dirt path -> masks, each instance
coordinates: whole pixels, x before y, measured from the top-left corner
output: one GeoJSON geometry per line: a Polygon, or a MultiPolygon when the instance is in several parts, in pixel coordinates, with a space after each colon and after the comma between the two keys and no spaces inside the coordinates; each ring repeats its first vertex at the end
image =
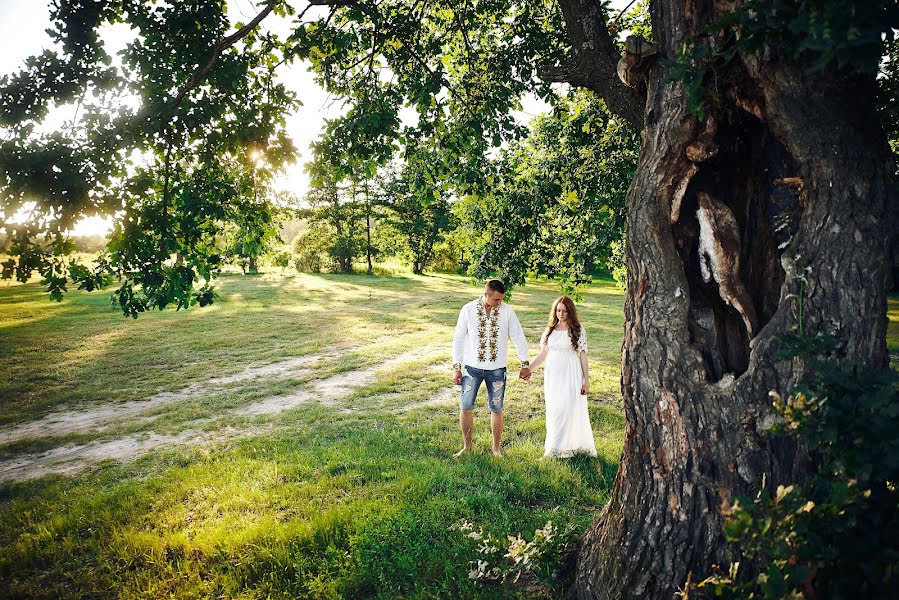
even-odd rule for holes
{"type": "MultiPolygon", "coordinates": [[[[145,400],[79,410],[57,412],[40,419],[0,430],[0,444],[23,439],[49,437],[88,431],[101,431],[164,406],[200,397],[241,384],[251,386],[263,378],[267,380],[306,376],[314,373],[316,364],[338,353],[299,357],[259,367],[248,367],[239,373],[192,384],[177,392],[159,393],[145,400]]],[[[74,475],[103,460],[129,461],[152,451],[173,447],[214,443],[271,430],[254,426],[241,429],[231,427],[210,431],[190,429],[175,435],[162,435],[151,431],[125,436],[117,439],[80,444],[67,444],[39,453],[25,453],[0,461],[0,480],[24,480],[50,474],[74,475]]],[[[313,400],[332,407],[358,389],[377,382],[377,372],[390,370],[411,362],[429,358],[437,354],[417,350],[401,354],[368,368],[340,373],[314,381],[293,393],[266,398],[248,406],[225,412],[223,416],[248,416],[275,415],[313,400]]],[[[157,415],[147,415],[146,419],[149,424],[157,415]]],[[[211,419],[204,419],[193,423],[198,426],[211,419]]]]}
{"type": "Polygon", "coordinates": [[[323,404],[331,406],[353,393],[356,389],[375,383],[377,371],[389,370],[405,363],[428,357],[419,351],[409,351],[366,369],[339,373],[327,378],[312,382],[310,388],[284,395],[270,397],[234,412],[233,414],[246,415],[275,414],[295,407],[311,400],[316,400],[323,404]]]}
{"type": "Polygon", "coordinates": [[[0,430],[0,443],[8,443],[23,439],[49,437],[89,431],[102,431],[113,425],[119,424],[130,418],[154,411],[166,405],[207,395],[234,385],[266,377],[270,380],[305,376],[313,371],[304,367],[320,360],[322,355],[309,355],[258,367],[247,367],[242,372],[225,377],[213,378],[201,383],[194,383],[176,392],[163,392],[142,400],[99,406],[83,409],[54,412],[40,419],[5,428],[0,430]]]}

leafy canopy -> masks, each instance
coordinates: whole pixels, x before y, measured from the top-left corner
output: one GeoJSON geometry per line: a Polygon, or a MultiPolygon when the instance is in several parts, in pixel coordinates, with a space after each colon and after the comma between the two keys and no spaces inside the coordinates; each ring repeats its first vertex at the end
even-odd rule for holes
{"type": "Polygon", "coordinates": [[[407,139],[434,155],[432,179],[451,180],[462,188],[479,182],[487,150],[523,134],[510,114],[527,90],[549,98],[549,84],[537,78],[537,66],[562,59],[565,53],[560,18],[551,2],[516,3],[510,0],[419,2],[365,0],[299,3],[275,0],[259,3],[259,14],[249,24],[232,24],[226,4],[217,0],[165,3],[148,0],[56,0],[51,13],[54,48],[28,60],[21,71],[0,80],[0,122],[4,135],[0,148],[0,201],[13,257],[3,264],[3,275],[25,281],[37,270],[54,298],[60,299],[70,278],[87,290],[119,281],[116,297],[127,315],[175,303],[179,308],[213,301],[211,282],[223,261],[214,239],[231,223],[239,224],[240,170],[249,170],[260,157],[265,173],[255,172],[259,184],[294,160],[296,151],[284,131],[284,119],[299,101],[275,77],[277,67],[295,60],[308,61],[322,85],[353,105],[334,130],[346,163],[383,164],[407,139]],[[71,250],[66,231],[85,215],[113,216],[116,229],[108,252],[90,269],[66,259],[71,250]],[[114,25],[131,29],[134,40],[113,57],[105,50],[103,28],[114,25]],[[292,19],[291,33],[281,39],[257,26],[272,15],[292,19]],[[60,108],[75,114],[65,128],[52,130],[45,125],[60,108]],[[401,128],[398,113],[403,107],[414,110],[418,123],[401,128]],[[16,224],[8,220],[25,210],[28,218],[16,224]],[[202,278],[206,284],[197,292],[193,285],[202,278]]]}

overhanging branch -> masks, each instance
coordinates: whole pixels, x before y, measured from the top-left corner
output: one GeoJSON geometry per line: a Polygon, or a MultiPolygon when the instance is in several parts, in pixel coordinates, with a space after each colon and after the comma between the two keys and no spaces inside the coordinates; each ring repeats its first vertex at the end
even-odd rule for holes
{"type": "Polygon", "coordinates": [[[275,0],[270,0],[259,14],[253,19],[234,33],[221,40],[213,49],[212,54],[208,62],[203,67],[196,71],[189,81],[181,88],[176,96],[169,105],[169,108],[174,108],[178,106],[186,94],[202,82],[217,63],[221,54],[251,32],[259,23],[269,15],[274,8],[275,0]]]}
{"type": "Polygon", "coordinates": [[[611,111],[626,120],[638,130],[643,128],[646,95],[624,85],[617,76],[617,66],[620,56],[607,28],[599,0],[559,0],[573,52],[573,58],[568,64],[557,67],[542,69],[540,75],[544,80],[554,82],[566,82],[578,87],[590,89],[603,98],[611,111]]]}

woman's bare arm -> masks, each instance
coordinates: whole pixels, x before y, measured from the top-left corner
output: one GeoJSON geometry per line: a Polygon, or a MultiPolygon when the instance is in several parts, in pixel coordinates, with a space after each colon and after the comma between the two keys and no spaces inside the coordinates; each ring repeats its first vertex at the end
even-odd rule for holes
{"type": "Polygon", "coordinates": [[[581,390],[581,395],[587,395],[589,392],[589,375],[588,360],[586,351],[580,351],[579,354],[580,363],[583,376],[583,380],[581,390]]]}
{"type": "Polygon", "coordinates": [[[544,346],[538,354],[530,364],[530,368],[532,372],[535,370],[545,361],[548,350],[544,346]]]}

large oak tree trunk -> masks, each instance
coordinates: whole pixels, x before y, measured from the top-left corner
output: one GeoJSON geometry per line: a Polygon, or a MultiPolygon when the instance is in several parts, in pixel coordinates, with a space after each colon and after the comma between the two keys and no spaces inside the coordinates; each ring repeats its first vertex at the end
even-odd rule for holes
{"type": "MultiPolygon", "coordinates": [[[[611,502],[585,536],[577,567],[576,594],[584,598],[672,598],[690,576],[695,581],[708,573],[711,565],[740,557],[723,539],[719,507],[740,495],[754,495],[762,486],[803,480],[810,464],[802,448],[770,433],[775,421],[768,390],[787,391],[803,375],[803,364],[774,357],[780,337],[801,323],[804,332],[824,331],[838,338],[845,358],[885,366],[886,295],[891,235],[896,198],[892,161],[874,110],[875,79],[829,70],[815,76],[776,59],[742,56],[717,73],[717,100],[709,104],[708,118],[701,123],[689,112],[682,83],[666,81],[667,62],[658,59],[648,73],[644,149],[628,198],[628,269],[621,385],[626,415],[624,448],[611,502]]],[[[705,24],[738,7],[731,2],[659,0],[650,5],[660,57],[673,57],[686,37],[698,36],[705,24]]]]}

